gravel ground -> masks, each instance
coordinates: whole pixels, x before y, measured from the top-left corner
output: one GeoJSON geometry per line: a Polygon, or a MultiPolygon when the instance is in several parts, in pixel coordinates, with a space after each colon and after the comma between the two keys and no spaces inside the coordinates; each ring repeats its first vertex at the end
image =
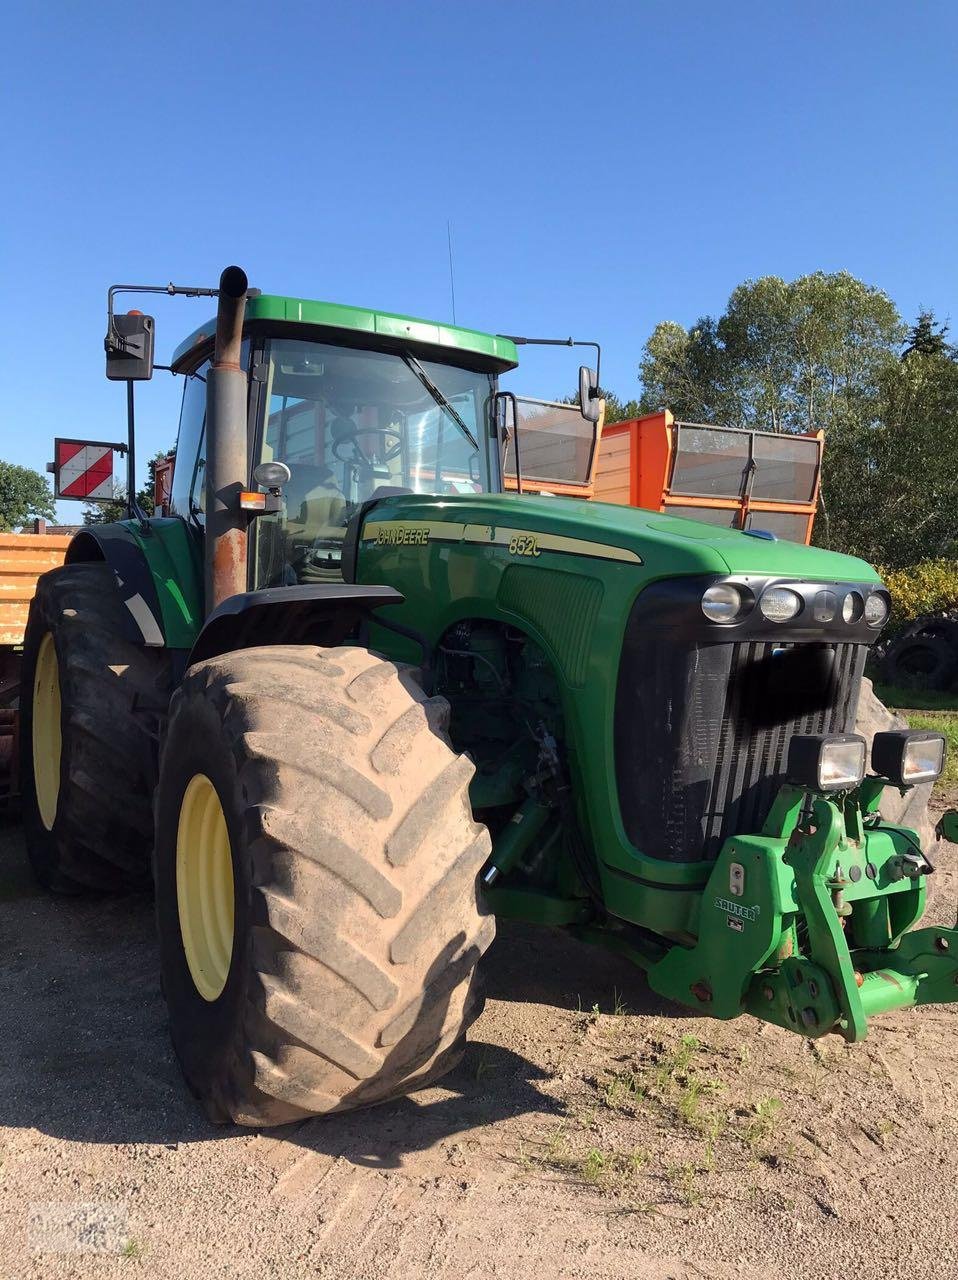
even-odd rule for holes
{"type": "MultiPolygon", "coordinates": [[[[261,1133],[209,1126],[186,1093],[170,1051],[158,987],[151,903],[146,898],[88,902],[48,899],[31,883],[18,828],[0,826],[0,1071],[0,1276],[2,1280],[123,1275],[483,1280],[487,1277],[732,1278],[942,1276],[958,1275],[958,1010],[954,1005],[901,1012],[879,1020],[865,1044],[848,1048],[835,1038],[817,1044],[746,1018],[719,1024],[657,1002],[629,965],[552,932],[503,927],[487,964],[488,1002],[462,1064],[442,1085],[377,1110],[261,1133]]],[[[930,917],[953,922],[958,848],[942,849],[930,917]]]]}

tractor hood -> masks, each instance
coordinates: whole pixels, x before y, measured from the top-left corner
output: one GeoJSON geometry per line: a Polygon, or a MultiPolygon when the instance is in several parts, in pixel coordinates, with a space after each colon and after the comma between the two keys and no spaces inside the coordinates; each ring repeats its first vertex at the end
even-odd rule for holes
{"type": "Polygon", "coordinates": [[[879,582],[876,572],[863,559],[786,541],[775,541],[640,509],[573,498],[496,494],[447,496],[407,495],[384,498],[367,514],[367,522],[422,522],[423,526],[450,525],[442,540],[476,540],[476,530],[489,529],[490,540],[500,541],[504,533],[512,531],[558,539],[566,550],[588,555],[588,547],[602,547],[623,552],[621,559],[643,564],[650,577],[707,573],[798,577],[820,581],[879,582]]]}

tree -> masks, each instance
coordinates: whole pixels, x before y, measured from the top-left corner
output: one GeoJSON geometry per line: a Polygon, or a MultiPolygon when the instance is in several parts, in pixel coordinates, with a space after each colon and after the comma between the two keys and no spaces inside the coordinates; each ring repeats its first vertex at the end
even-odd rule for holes
{"type": "Polygon", "coordinates": [[[8,532],[21,528],[32,518],[55,519],[54,499],[45,476],[34,470],[0,460],[0,532],[8,532]]]}
{"type": "MultiPolygon", "coordinates": [[[[85,506],[83,513],[83,524],[94,525],[113,523],[128,518],[127,496],[126,486],[114,481],[114,499],[85,506]]],[[[148,461],[148,479],[146,485],[138,491],[136,497],[138,505],[147,516],[153,516],[155,509],[154,496],[156,463],[175,456],[175,448],[166,452],[159,451],[148,461]]]]}
{"type": "MultiPolygon", "coordinates": [[[[637,400],[632,399],[623,403],[614,393],[603,390],[602,394],[605,401],[605,408],[604,425],[610,425],[617,422],[633,419],[641,415],[642,411],[637,400]]],[[[578,397],[575,397],[574,403],[578,403],[578,397]]]]}
{"type": "Polygon", "coordinates": [[[874,420],[877,384],[884,370],[894,361],[906,332],[896,308],[887,295],[844,272],[829,274],[819,272],[788,282],[773,276],[745,282],[733,291],[725,311],[717,320],[706,315],[689,330],[674,322],[659,323],[646,344],[640,367],[643,411],[651,412],[665,404],[680,418],[776,431],[826,429],[842,419],[874,420]]]}
{"type": "Polygon", "coordinates": [[[824,429],[825,443],[817,542],[893,567],[928,556],[958,554],[958,468],[958,364],[946,339],[947,328],[925,311],[907,332],[893,301],[882,291],[843,272],[831,274],[817,272],[790,282],[771,276],[739,285],[719,319],[706,316],[688,330],[672,321],[657,325],[645,346],[640,367],[644,412],[667,406],[679,418],[782,432],[824,429]]]}
{"type": "Polygon", "coordinates": [[[826,441],[825,462],[833,500],[830,515],[830,544],[894,569],[926,559],[958,556],[958,378],[958,364],[950,354],[917,354],[887,371],[880,386],[880,421],[872,427],[841,428],[826,441]]]}
{"type": "MultiPolygon", "coordinates": [[[[640,416],[643,412],[637,400],[633,399],[623,402],[612,392],[602,388],[601,394],[605,404],[605,411],[603,425],[607,426],[617,422],[633,419],[640,416]]],[[[554,403],[579,406],[579,397],[577,393],[558,398],[554,403]]]]}
{"type": "Polygon", "coordinates": [[[903,361],[914,356],[942,355],[954,357],[955,349],[947,341],[948,323],[938,324],[932,311],[923,309],[919,314],[915,324],[909,331],[906,339],[902,356],[903,361]]]}

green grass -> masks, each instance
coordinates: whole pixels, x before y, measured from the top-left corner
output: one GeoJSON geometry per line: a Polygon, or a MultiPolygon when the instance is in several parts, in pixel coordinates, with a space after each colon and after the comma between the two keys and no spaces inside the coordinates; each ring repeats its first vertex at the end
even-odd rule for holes
{"type": "Polygon", "coordinates": [[[917,730],[923,729],[940,731],[945,735],[947,743],[946,764],[941,779],[943,783],[958,783],[958,694],[935,691],[919,691],[875,684],[875,693],[885,705],[903,715],[910,728],[917,730]]]}
{"type": "Polygon", "coordinates": [[[527,1168],[533,1163],[579,1178],[586,1183],[611,1189],[622,1189],[642,1171],[648,1162],[648,1153],[641,1149],[623,1151],[613,1148],[603,1149],[593,1146],[583,1150],[574,1145],[564,1125],[560,1124],[546,1144],[543,1152],[530,1160],[525,1156],[527,1168]]]}
{"type": "Polygon", "coordinates": [[[698,1185],[697,1176],[698,1171],[692,1163],[687,1162],[681,1165],[671,1166],[666,1172],[666,1177],[675,1189],[683,1203],[691,1208],[701,1203],[703,1197],[698,1185]]]}
{"type": "Polygon", "coordinates": [[[958,693],[901,688],[875,683],[874,688],[875,695],[887,706],[893,709],[902,708],[942,712],[958,711],[958,693]]]}
{"type": "Polygon", "coordinates": [[[954,714],[939,713],[937,714],[908,714],[906,718],[910,728],[917,730],[922,729],[939,731],[945,735],[947,744],[945,767],[941,777],[941,783],[958,783],[958,713],[954,714]]]}
{"type": "Polygon", "coordinates": [[[754,1151],[768,1141],[774,1134],[781,1116],[782,1104],[778,1098],[768,1097],[754,1104],[752,1111],[752,1118],[746,1128],[744,1135],[745,1141],[754,1151]]]}

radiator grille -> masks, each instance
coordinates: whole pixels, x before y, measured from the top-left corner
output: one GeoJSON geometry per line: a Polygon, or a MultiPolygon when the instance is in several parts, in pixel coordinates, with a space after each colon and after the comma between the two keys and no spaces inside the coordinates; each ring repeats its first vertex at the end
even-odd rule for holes
{"type": "Polygon", "coordinates": [[[631,842],[646,854],[678,862],[713,858],[727,836],[760,831],[781,778],[789,740],[794,733],[844,732],[853,729],[866,646],[855,644],[745,642],[681,645],[673,638],[651,629],[634,640],[620,670],[615,723],[616,773],[622,818],[631,842]]]}
{"type": "Polygon", "coordinates": [[[708,806],[705,813],[705,857],[713,857],[728,834],[758,832],[766,818],[785,765],[787,744],[792,735],[853,731],[865,650],[858,645],[787,647],[778,651],[770,643],[744,643],[734,645],[708,806]],[[786,689],[776,669],[781,662],[788,668],[791,658],[799,659],[787,674],[787,679],[822,679],[822,698],[808,698],[809,688],[786,689]]]}

